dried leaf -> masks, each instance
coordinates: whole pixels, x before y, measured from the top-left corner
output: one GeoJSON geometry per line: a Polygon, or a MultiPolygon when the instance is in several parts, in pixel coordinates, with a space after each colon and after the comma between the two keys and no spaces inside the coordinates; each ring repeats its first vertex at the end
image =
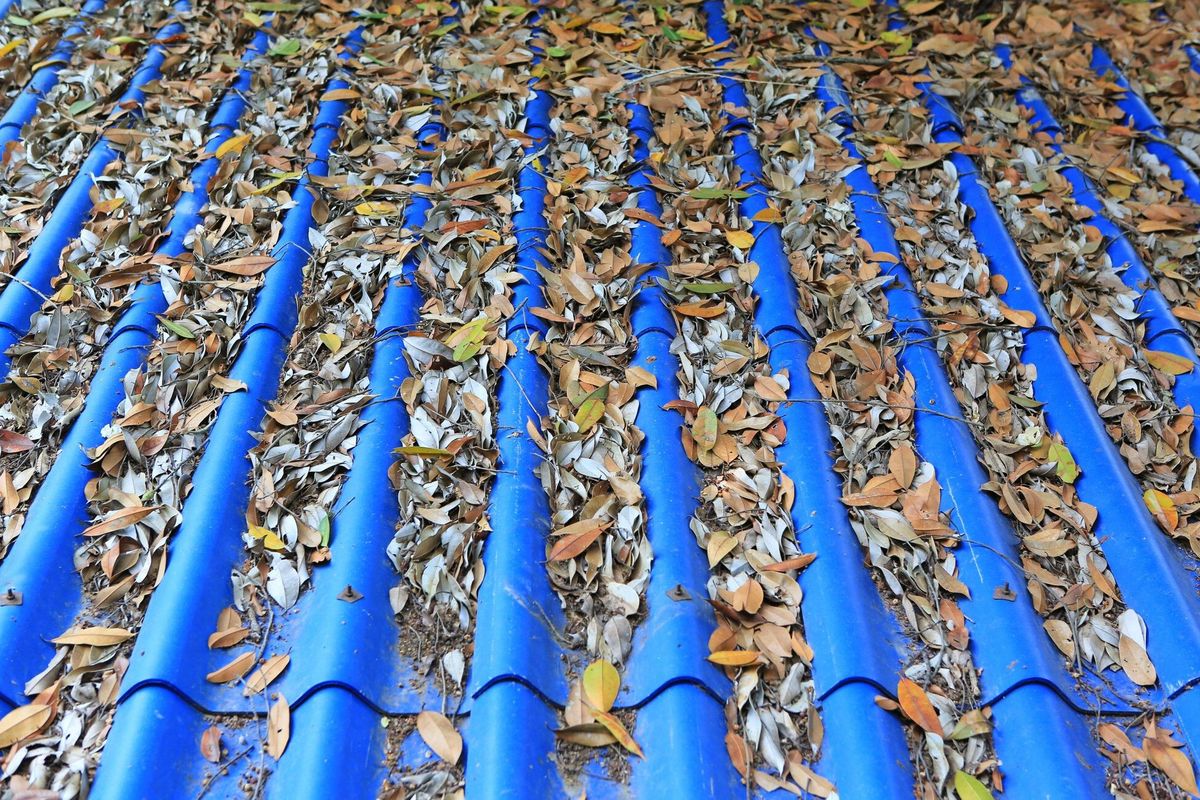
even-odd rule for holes
{"type": "Polygon", "coordinates": [[[1165,373],[1173,375],[1180,375],[1192,372],[1195,366],[1194,362],[1188,358],[1165,351],[1147,350],[1146,357],[1151,366],[1165,373]]]}
{"type": "Polygon", "coordinates": [[[597,518],[577,522],[553,532],[551,536],[560,537],[551,549],[548,557],[548,561],[558,561],[573,558],[585,552],[598,537],[601,532],[610,526],[611,522],[604,521],[597,518]]]}
{"type": "Polygon", "coordinates": [[[0,751],[37,733],[50,723],[53,716],[53,708],[48,705],[34,703],[17,707],[0,719],[0,751]]]}
{"type": "Polygon", "coordinates": [[[924,690],[918,684],[904,677],[898,684],[897,697],[900,707],[906,716],[924,730],[942,737],[943,730],[935,709],[924,690]]]}
{"type": "Polygon", "coordinates": [[[267,753],[276,760],[280,759],[286,748],[290,738],[290,708],[286,700],[282,695],[278,695],[275,703],[271,706],[268,716],[268,730],[267,753]]]}
{"type": "Polygon", "coordinates": [[[255,653],[251,651],[240,655],[224,666],[208,674],[206,678],[209,682],[221,684],[231,682],[239,679],[247,673],[253,666],[255,662],[255,653]]]}
{"type": "Polygon", "coordinates": [[[25,436],[9,430],[0,430],[0,453],[9,454],[23,452],[27,451],[33,448],[35,444],[32,440],[25,436]]]}
{"type": "Polygon", "coordinates": [[[135,636],[132,632],[123,628],[107,627],[94,627],[90,628],[82,628],[69,631],[51,640],[54,644],[69,645],[113,646],[129,640],[135,636]]]}
{"type": "Polygon", "coordinates": [[[644,758],[644,754],[639,746],[625,728],[618,718],[608,712],[598,710],[594,712],[596,720],[608,730],[621,746],[638,757],[644,758]]]}
{"type": "Polygon", "coordinates": [[[1200,795],[1192,765],[1184,752],[1161,742],[1158,738],[1147,736],[1143,741],[1143,748],[1149,761],[1166,775],[1172,782],[1191,795],[1200,795]]]}
{"type": "Polygon", "coordinates": [[[212,763],[219,763],[221,758],[221,731],[216,725],[212,725],[203,732],[200,742],[200,748],[202,756],[208,761],[212,763]]]}
{"type": "Polygon", "coordinates": [[[243,691],[246,696],[253,694],[261,693],[285,671],[290,662],[290,655],[280,654],[267,659],[247,680],[243,691]]]}
{"type": "Polygon", "coordinates": [[[441,713],[430,711],[422,711],[417,717],[417,728],[422,738],[435,754],[445,762],[452,765],[457,764],[461,756],[463,745],[462,738],[451,720],[441,713]]]}

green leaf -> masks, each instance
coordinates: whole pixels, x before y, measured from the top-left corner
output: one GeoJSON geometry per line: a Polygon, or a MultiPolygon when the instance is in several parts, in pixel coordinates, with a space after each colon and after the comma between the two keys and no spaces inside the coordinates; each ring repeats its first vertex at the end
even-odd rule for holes
{"type": "Polygon", "coordinates": [[[960,800],[994,800],[993,796],[983,783],[974,777],[964,772],[960,771],[954,775],[954,789],[960,800]]]}
{"type": "Polygon", "coordinates": [[[749,197],[749,193],[743,190],[729,189],[724,189],[712,187],[694,189],[688,194],[695,199],[709,200],[732,199],[743,199],[749,197]]]}
{"type": "Polygon", "coordinates": [[[331,536],[331,523],[329,515],[325,514],[322,518],[319,524],[320,542],[320,547],[328,547],[331,536]]]}
{"type": "Polygon", "coordinates": [[[734,284],[726,282],[703,282],[699,283],[685,283],[681,287],[693,293],[703,295],[720,293],[735,288],[734,284]]]}
{"type": "Polygon", "coordinates": [[[96,101],[93,99],[82,99],[76,101],[69,106],[68,113],[71,116],[76,116],[94,106],[96,101]]]}
{"type": "Polygon", "coordinates": [[[293,12],[301,10],[302,6],[299,4],[279,2],[250,2],[249,7],[257,11],[276,12],[293,12]]]}
{"type": "Polygon", "coordinates": [[[1067,484],[1073,483],[1079,475],[1080,471],[1072,455],[1066,446],[1057,442],[1051,444],[1048,455],[1049,459],[1056,462],[1056,475],[1067,484]]]}
{"type": "Polygon", "coordinates": [[[29,20],[14,14],[10,14],[7,18],[7,23],[21,27],[27,27],[32,24],[29,20]]]}
{"type": "Polygon", "coordinates": [[[698,410],[691,432],[694,441],[701,452],[711,451],[715,445],[719,434],[719,421],[714,411],[705,405],[698,410]]]}
{"type": "Polygon", "coordinates": [[[899,169],[903,168],[904,162],[894,153],[889,151],[884,153],[884,158],[887,163],[896,168],[899,169]]]}
{"type": "Polygon", "coordinates": [[[301,48],[301,43],[297,40],[284,38],[271,47],[269,51],[269,55],[274,56],[288,56],[293,55],[299,52],[301,48]]]}
{"type": "Polygon", "coordinates": [[[439,38],[445,35],[451,31],[459,27],[459,22],[453,22],[439,27],[431,32],[432,36],[439,38]]]}
{"type": "Polygon", "coordinates": [[[589,394],[580,405],[573,419],[579,427],[581,433],[588,431],[604,416],[610,384],[606,383],[589,394]]]}
{"type": "Polygon", "coordinates": [[[552,46],[547,49],[547,53],[551,56],[557,58],[562,58],[567,56],[570,51],[564,48],[557,46],[552,46]]]}
{"type": "Polygon", "coordinates": [[[422,446],[404,446],[396,448],[395,452],[402,455],[407,455],[428,457],[437,456],[449,456],[453,455],[449,450],[422,446]]]}
{"type": "Polygon", "coordinates": [[[179,323],[172,321],[161,315],[156,315],[163,327],[179,337],[185,339],[196,339],[195,335],[191,330],[179,323]]]}

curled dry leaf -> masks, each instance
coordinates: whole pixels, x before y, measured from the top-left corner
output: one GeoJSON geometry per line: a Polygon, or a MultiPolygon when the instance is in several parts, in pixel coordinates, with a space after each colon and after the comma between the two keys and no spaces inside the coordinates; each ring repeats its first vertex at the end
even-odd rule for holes
{"type": "Polygon", "coordinates": [[[621,746],[636,756],[644,758],[644,754],[640,747],[617,717],[608,712],[594,711],[596,719],[604,728],[608,730],[621,746]]]}
{"type": "Polygon", "coordinates": [[[617,739],[613,735],[605,726],[598,722],[592,722],[569,726],[555,731],[556,737],[562,741],[572,744],[593,748],[603,747],[617,743],[617,739]]]}
{"type": "Polygon", "coordinates": [[[253,667],[256,655],[252,652],[247,652],[238,656],[227,664],[209,673],[206,678],[209,682],[221,684],[231,682],[239,679],[243,676],[253,667]]]}
{"type": "Polygon", "coordinates": [[[200,741],[200,748],[202,756],[208,761],[212,763],[219,763],[221,758],[221,731],[216,725],[212,725],[203,732],[200,741]]]}

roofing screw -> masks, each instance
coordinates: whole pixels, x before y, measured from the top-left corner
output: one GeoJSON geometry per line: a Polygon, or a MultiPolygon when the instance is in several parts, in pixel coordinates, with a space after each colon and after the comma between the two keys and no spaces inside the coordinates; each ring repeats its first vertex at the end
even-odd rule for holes
{"type": "Polygon", "coordinates": [[[23,599],[23,595],[10,586],[6,591],[3,596],[0,596],[0,606],[17,606],[22,605],[23,599]]]}

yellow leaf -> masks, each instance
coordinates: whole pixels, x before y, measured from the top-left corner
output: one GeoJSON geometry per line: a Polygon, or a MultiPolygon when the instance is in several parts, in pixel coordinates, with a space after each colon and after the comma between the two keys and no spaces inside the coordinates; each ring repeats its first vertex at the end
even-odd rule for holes
{"type": "Polygon", "coordinates": [[[395,215],[397,211],[397,207],[394,203],[383,201],[366,201],[355,206],[355,212],[363,216],[374,217],[379,217],[395,215]]]}
{"type": "Polygon", "coordinates": [[[1140,176],[1135,172],[1127,168],[1115,165],[1110,165],[1107,169],[1109,173],[1121,181],[1131,186],[1135,186],[1141,182],[1140,176]]]}
{"type": "Polygon", "coordinates": [[[759,651],[747,650],[733,650],[731,651],[717,651],[710,654],[707,658],[710,662],[723,666],[743,667],[757,663],[760,655],[759,651]]]}
{"type": "Polygon", "coordinates": [[[336,354],[340,349],[342,345],[342,340],[340,336],[335,333],[323,333],[318,335],[321,341],[332,353],[336,354]]]}
{"type": "Polygon", "coordinates": [[[423,711],[418,714],[416,725],[421,737],[435,754],[445,762],[452,765],[456,764],[461,756],[463,743],[461,736],[450,719],[441,713],[430,711],[423,711]]]}
{"type": "Polygon", "coordinates": [[[248,134],[244,134],[238,136],[232,137],[221,144],[215,151],[215,156],[219,159],[230,153],[240,154],[252,137],[248,134]]]}
{"type": "Polygon", "coordinates": [[[1148,489],[1143,496],[1144,502],[1147,508],[1165,530],[1169,532],[1174,531],[1178,524],[1179,518],[1175,503],[1170,496],[1156,489],[1148,489]]]}
{"type": "Polygon", "coordinates": [[[751,248],[755,241],[754,236],[751,232],[742,230],[731,230],[725,231],[725,236],[728,242],[733,246],[742,250],[747,250],[751,248]]]}
{"type": "Polygon", "coordinates": [[[53,713],[50,705],[38,704],[31,704],[17,707],[0,719],[0,751],[38,732],[50,722],[53,713]]]}
{"type": "Polygon", "coordinates": [[[604,417],[610,384],[606,383],[587,395],[574,415],[573,420],[579,427],[581,433],[589,430],[604,417]]]}
{"type": "Polygon", "coordinates": [[[610,711],[620,689],[621,681],[616,668],[606,660],[598,660],[589,665],[585,670],[582,679],[582,687],[584,696],[593,708],[603,711],[610,711]]]}
{"type": "Polygon", "coordinates": [[[715,413],[710,407],[703,406],[698,411],[696,420],[692,428],[692,436],[699,450],[703,452],[711,451],[715,445],[719,434],[719,422],[715,413]]]}
{"type": "Polygon", "coordinates": [[[24,38],[17,38],[7,43],[0,47],[0,58],[4,57],[26,41],[24,38]]]}
{"type": "Polygon", "coordinates": [[[644,759],[644,754],[639,746],[622,724],[618,718],[607,712],[595,711],[594,715],[597,721],[601,723],[626,750],[644,759]]]}
{"type": "Polygon", "coordinates": [[[967,773],[960,771],[955,773],[954,780],[954,788],[959,800],[994,800],[993,796],[983,783],[967,773]]]}
{"type": "Polygon", "coordinates": [[[58,7],[60,8],[51,9],[41,12],[30,19],[31,24],[36,25],[51,19],[75,16],[77,12],[73,9],[68,7],[58,7]]]}
{"type": "Polygon", "coordinates": [[[1165,351],[1150,350],[1146,352],[1147,361],[1155,368],[1170,375],[1180,375],[1189,373],[1193,371],[1195,364],[1191,359],[1165,351]]]}
{"type": "Polygon", "coordinates": [[[754,215],[752,219],[759,222],[776,223],[781,223],[784,219],[781,213],[775,208],[768,207],[761,210],[754,215]]]}

